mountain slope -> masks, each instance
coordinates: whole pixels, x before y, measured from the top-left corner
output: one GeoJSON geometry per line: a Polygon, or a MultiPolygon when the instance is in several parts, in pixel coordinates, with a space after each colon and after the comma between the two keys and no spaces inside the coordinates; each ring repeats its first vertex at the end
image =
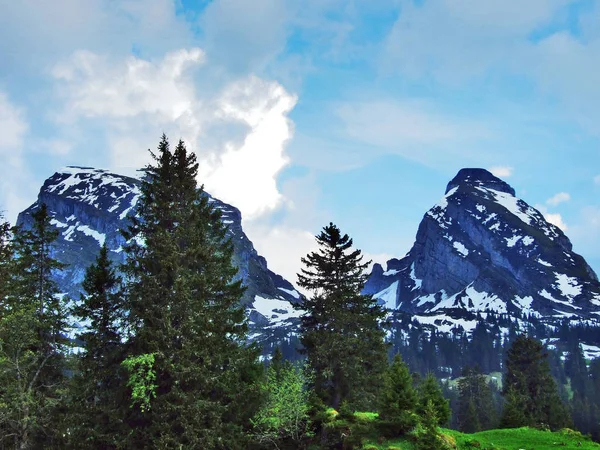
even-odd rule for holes
{"type": "Polygon", "coordinates": [[[600,317],[600,284],[596,275],[581,256],[573,252],[571,243],[559,228],[547,222],[541,213],[516,196],[513,188],[484,169],[462,169],[448,185],[444,197],[426,213],[419,226],[414,245],[404,258],[388,260],[386,271],[379,264],[375,265],[363,292],[377,298],[391,309],[412,314],[422,323],[435,323],[442,331],[449,331],[454,325],[460,325],[467,330],[472,330],[483,313],[493,313],[517,317],[526,315],[551,321],[561,318],[596,323],[600,317]]]}
{"type": "MultiPolygon", "coordinates": [[[[55,275],[61,290],[75,300],[79,299],[86,268],[94,261],[101,245],[106,242],[111,259],[121,265],[125,260],[122,246],[125,242],[119,230],[126,228],[129,216],[135,214],[140,193],[139,180],[98,169],[82,167],[67,167],[57,172],[45,181],[34,204],[19,214],[17,224],[29,228],[32,224],[32,212],[45,202],[53,223],[60,233],[55,246],[55,258],[68,265],[66,269],[55,275]]],[[[234,247],[234,263],[239,269],[237,277],[242,279],[247,289],[241,301],[248,311],[251,328],[251,338],[266,344],[272,341],[289,340],[297,323],[298,312],[293,309],[292,304],[298,302],[300,295],[287,280],[268,269],[266,260],[258,254],[242,228],[240,210],[207,194],[214,207],[221,211],[223,223],[228,226],[228,236],[232,239],[234,247]]]]}

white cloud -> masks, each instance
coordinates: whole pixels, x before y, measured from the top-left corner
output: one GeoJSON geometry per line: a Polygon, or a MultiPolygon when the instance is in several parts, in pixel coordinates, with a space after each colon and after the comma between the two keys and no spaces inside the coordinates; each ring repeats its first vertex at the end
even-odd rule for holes
{"type": "Polygon", "coordinates": [[[379,253],[375,254],[364,251],[362,252],[363,258],[363,262],[371,261],[370,265],[368,266],[367,271],[370,272],[376,263],[380,264],[385,269],[387,261],[395,257],[391,254],[385,253],[379,253]]]}
{"type": "MultiPolygon", "coordinates": [[[[197,155],[200,163],[199,180],[211,194],[238,207],[246,218],[250,218],[277,207],[281,200],[276,181],[277,174],[288,162],[284,147],[293,134],[293,125],[287,116],[296,103],[296,96],[289,93],[277,82],[264,80],[254,76],[245,77],[224,85],[217,80],[210,80],[211,89],[200,90],[190,70],[204,64],[204,52],[197,48],[170,51],[162,59],[155,61],[132,57],[115,61],[90,52],[77,52],[68,60],[55,66],[53,71],[65,100],[65,108],[57,117],[58,122],[71,126],[83,119],[104,124],[111,155],[110,165],[114,168],[140,167],[148,162],[147,148],[154,148],[161,133],[165,132],[174,142],[181,137],[197,155]]],[[[206,75],[207,70],[198,75],[206,75]]]]}
{"type": "Polygon", "coordinates": [[[462,82],[485,74],[488,70],[501,66],[517,66],[526,61],[523,57],[528,35],[536,28],[547,23],[561,6],[569,4],[572,0],[531,0],[525,9],[518,3],[495,0],[480,2],[473,0],[462,0],[429,2],[416,6],[412,0],[402,0],[398,19],[386,40],[385,49],[382,55],[382,63],[387,71],[400,71],[406,75],[417,77],[431,74],[439,81],[446,83],[462,82]]]}
{"type": "Polygon", "coordinates": [[[495,176],[501,178],[506,178],[511,176],[513,172],[513,167],[507,166],[494,166],[489,169],[490,172],[495,176]]]}
{"type": "Polygon", "coordinates": [[[568,231],[568,227],[561,215],[562,214],[556,213],[550,213],[545,205],[535,204],[535,208],[542,213],[546,221],[556,226],[564,232],[568,231]]]}
{"type": "Polygon", "coordinates": [[[15,156],[13,150],[21,147],[24,135],[28,128],[24,118],[24,112],[12,104],[5,93],[0,92],[0,152],[2,152],[4,158],[10,159],[15,156]]]}
{"type": "Polygon", "coordinates": [[[301,258],[318,248],[313,234],[300,228],[284,226],[273,226],[252,221],[244,224],[244,228],[246,232],[251,238],[258,252],[267,259],[270,269],[279,274],[296,286],[297,280],[297,275],[302,267],[301,258]]]}
{"type": "Polygon", "coordinates": [[[544,99],[561,106],[555,117],[576,121],[590,132],[599,135],[597,123],[600,118],[600,93],[596,87],[597,81],[595,76],[600,70],[600,3],[593,2],[584,10],[574,11],[568,9],[578,3],[574,0],[531,0],[524,9],[519,3],[500,0],[477,1],[473,0],[458,0],[426,1],[421,6],[410,0],[402,0],[398,18],[386,39],[380,57],[381,70],[388,73],[400,73],[404,77],[420,80],[425,79],[452,86],[469,84],[470,89],[489,86],[490,80],[505,80],[505,75],[532,82],[533,94],[541,94],[525,101],[532,103],[544,99]],[[566,24],[576,20],[578,30],[576,35],[572,35],[566,24]],[[544,35],[544,30],[559,28],[552,34],[544,35]]]}
{"type": "Polygon", "coordinates": [[[546,204],[553,206],[556,206],[561,203],[569,201],[571,198],[569,194],[565,192],[560,192],[555,195],[547,200],[546,199],[546,204]]]}
{"type": "Polygon", "coordinates": [[[31,185],[29,172],[25,166],[23,156],[23,143],[29,127],[26,121],[24,111],[12,104],[5,93],[0,91],[0,157],[3,161],[0,165],[0,211],[5,218],[14,223],[18,214],[27,204],[28,198],[31,193],[31,185]]]}
{"type": "Polygon", "coordinates": [[[225,151],[215,160],[207,161],[203,164],[200,177],[213,194],[225,201],[230,201],[243,211],[248,219],[277,207],[281,199],[276,183],[277,174],[289,161],[284,152],[285,145],[292,136],[293,126],[287,115],[296,104],[296,97],[288,93],[279,84],[262,80],[252,76],[227,87],[219,102],[218,116],[227,120],[241,121],[249,126],[250,130],[241,147],[228,142],[225,151]]]}
{"type": "Polygon", "coordinates": [[[185,77],[186,68],[201,64],[204,59],[204,53],[198,48],[184,49],[168,53],[161,62],[156,63],[131,56],[123,62],[115,62],[88,51],[76,51],[68,61],[56,65],[52,72],[54,77],[67,85],[69,101],[68,109],[88,117],[109,116],[115,118],[125,118],[145,114],[159,114],[166,120],[173,121],[192,112],[194,92],[192,84],[185,77]]]}
{"type": "Polygon", "coordinates": [[[557,213],[546,213],[544,215],[547,221],[552,224],[556,226],[564,232],[566,232],[568,228],[561,215],[557,213]]]}
{"type": "Polygon", "coordinates": [[[35,73],[45,70],[57,60],[65,57],[77,49],[84,49],[105,54],[120,55],[130,54],[133,49],[146,55],[162,54],[172,49],[190,45],[194,41],[190,26],[182,15],[177,14],[178,0],[124,0],[120,1],[106,0],[54,0],[50,1],[30,0],[21,0],[14,2],[3,2],[0,24],[4,36],[18,36],[18,39],[0,39],[0,69],[12,68],[3,73],[20,73],[19,68],[35,73]]]}

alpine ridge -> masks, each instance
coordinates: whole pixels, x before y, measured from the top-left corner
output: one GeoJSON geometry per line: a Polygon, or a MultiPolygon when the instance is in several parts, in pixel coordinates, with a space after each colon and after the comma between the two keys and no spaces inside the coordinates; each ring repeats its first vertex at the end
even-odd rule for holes
{"type": "MultiPolygon", "coordinates": [[[[68,166],[58,171],[46,180],[41,188],[36,202],[19,214],[17,224],[29,229],[32,225],[32,213],[44,202],[52,219],[51,223],[60,233],[54,245],[54,257],[66,265],[65,270],[56,273],[55,277],[62,292],[75,301],[79,300],[86,268],[94,261],[102,244],[106,243],[112,260],[119,265],[125,261],[123,250],[124,239],[119,230],[126,229],[130,215],[136,214],[136,207],[140,194],[139,179],[116,174],[106,170],[87,167],[68,166]]],[[[238,269],[238,276],[247,288],[241,303],[246,307],[249,318],[251,340],[260,342],[267,354],[273,344],[282,345],[284,350],[290,345],[287,354],[293,354],[292,348],[299,312],[293,308],[293,303],[299,302],[300,296],[291,283],[268,269],[266,259],[259,255],[242,229],[242,217],[238,209],[205,193],[214,207],[221,211],[221,219],[228,228],[228,237],[232,239],[234,247],[234,264],[238,269]]]]}
{"type": "Polygon", "coordinates": [[[380,264],[375,264],[363,292],[377,298],[391,310],[410,314],[422,324],[435,324],[439,330],[447,332],[457,326],[471,332],[481,318],[491,313],[518,319],[532,317],[550,323],[565,319],[575,323],[597,324],[600,317],[600,284],[595,273],[582,257],[573,251],[571,242],[559,228],[547,221],[541,213],[517,197],[512,187],[485,169],[461,169],[449,183],[442,199],[425,214],[418,228],[414,245],[403,258],[389,260],[385,271],[380,264]]]}

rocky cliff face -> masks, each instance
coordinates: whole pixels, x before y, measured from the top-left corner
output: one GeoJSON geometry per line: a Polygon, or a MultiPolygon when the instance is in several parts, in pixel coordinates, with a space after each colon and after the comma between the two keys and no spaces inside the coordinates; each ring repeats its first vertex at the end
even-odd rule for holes
{"type": "Polygon", "coordinates": [[[413,247],[404,258],[388,260],[385,272],[380,265],[375,265],[363,293],[372,294],[391,309],[411,313],[422,323],[436,323],[443,331],[459,324],[468,330],[475,326],[477,317],[488,312],[518,317],[524,314],[547,320],[563,318],[594,323],[600,319],[600,284],[596,275],[581,256],[573,252],[571,243],[559,228],[547,222],[541,213],[516,196],[513,188],[484,169],[462,169],[448,185],[444,197],[426,213],[419,227],[413,247]]]}
{"type": "MultiPolygon", "coordinates": [[[[127,228],[128,217],[136,213],[136,206],[140,195],[139,180],[98,169],[81,167],[68,167],[57,172],[45,181],[39,193],[37,201],[19,215],[17,223],[27,228],[32,224],[32,213],[44,202],[47,206],[54,226],[60,233],[54,249],[56,259],[68,265],[66,269],[55,274],[59,287],[73,299],[79,299],[86,268],[94,261],[102,244],[106,242],[112,259],[119,265],[126,260],[122,247],[125,242],[119,230],[127,228]]],[[[240,210],[209,195],[210,202],[222,212],[222,222],[228,226],[228,235],[234,243],[234,263],[239,269],[237,277],[241,278],[247,289],[241,301],[248,311],[251,328],[251,338],[266,344],[272,341],[290,340],[296,328],[298,312],[293,309],[292,304],[297,302],[300,296],[291,283],[268,269],[266,260],[258,254],[242,228],[240,210]]]]}

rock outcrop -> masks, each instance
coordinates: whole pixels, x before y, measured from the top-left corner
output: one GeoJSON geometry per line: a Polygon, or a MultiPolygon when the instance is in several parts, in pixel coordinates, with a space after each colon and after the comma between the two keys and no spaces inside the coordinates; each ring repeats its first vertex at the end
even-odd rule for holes
{"type": "Polygon", "coordinates": [[[540,212],[515,196],[514,188],[484,169],[462,169],[448,185],[444,197],[426,213],[419,226],[414,245],[404,258],[388,260],[385,272],[380,265],[375,265],[363,292],[377,297],[391,309],[410,313],[420,320],[431,324],[436,316],[439,323],[458,324],[468,329],[474,327],[476,317],[489,312],[517,317],[531,315],[541,319],[566,318],[595,322],[600,318],[600,284],[595,273],[580,255],[573,252],[571,242],[558,227],[548,222],[540,212]]]}

